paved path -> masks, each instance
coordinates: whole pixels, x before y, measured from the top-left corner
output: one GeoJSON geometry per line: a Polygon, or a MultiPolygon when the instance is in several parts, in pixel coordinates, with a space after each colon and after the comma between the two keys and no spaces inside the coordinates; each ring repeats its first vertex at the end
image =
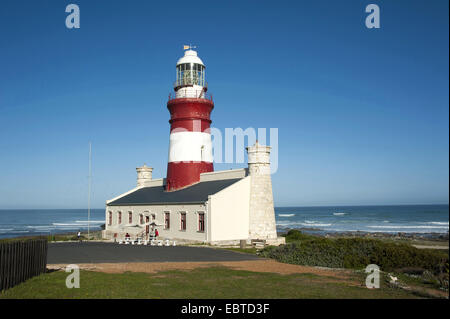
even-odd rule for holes
{"type": "Polygon", "coordinates": [[[180,246],[170,247],[127,245],[122,245],[111,243],[92,242],[88,243],[49,243],[48,247],[47,264],[54,264],[83,263],[112,263],[135,262],[189,262],[222,261],[236,261],[255,260],[260,259],[258,256],[240,253],[227,250],[204,247],[194,247],[180,246]]]}

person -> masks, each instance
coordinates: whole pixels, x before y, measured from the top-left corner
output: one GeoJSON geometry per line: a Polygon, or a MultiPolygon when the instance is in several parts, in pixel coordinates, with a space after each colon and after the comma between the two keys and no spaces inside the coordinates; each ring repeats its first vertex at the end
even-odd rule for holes
{"type": "Polygon", "coordinates": [[[78,241],[81,242],[81,234],[80,229],[77,234],[78,241]]]}
{"type": "Polygon", "coordinates": [[[150,232],[150,236],[151,240],[155,239],[155,232],[153,228],[152,228],[150,232]]]}
{"type": "Polygon", "coordinates": [[[157,229],[155,229],[155,240],[159,235],[159,233],[157,229]]]}
{"type": "Polygon", "coordinates": [[[125,241],[129,241],[130,240],[130,236],[129,233],[126,233],[125,237],[125,241]]]}

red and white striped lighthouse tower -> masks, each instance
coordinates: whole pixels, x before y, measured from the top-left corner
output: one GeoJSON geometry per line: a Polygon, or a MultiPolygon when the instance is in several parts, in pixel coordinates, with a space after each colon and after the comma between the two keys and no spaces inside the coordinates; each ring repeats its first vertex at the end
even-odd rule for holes
{"type": "Polygon", "coordinates": [[[189,186],[199,181],[201,173],[213,171],[212,145],[210,131],[210,114],[214,106],[212,98],[206,94],[207,84],[205,80],[205,66],[194,50],[189,46],[185,46],[186,51],[183,57],[178,60],[176,67],[176,81],[174,85],[175,94],[170,96],[167,104],[171,117],[169,123],[171,124],[170,135],[169,157],[166,182],[166,191],[172,191],[189,186]]]}

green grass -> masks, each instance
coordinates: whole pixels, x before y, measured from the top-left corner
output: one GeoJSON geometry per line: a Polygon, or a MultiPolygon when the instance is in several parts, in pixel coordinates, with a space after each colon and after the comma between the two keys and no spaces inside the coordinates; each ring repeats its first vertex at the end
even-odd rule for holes
{"type": "Polygon", "coordinates": [[[66,289],[65,282],[68,273],[61,271],[43,274],[1,293],[0,298],[109,298],[179,298],[183,299],[192,298],[205,298],[209,299],[218,298],[320,298],[418,298],[415,294],[396,288],[388,287],[383,280],[381,289],[367,289],[364,285],[364,274],[355,273],[352,278],[342,279],[306,274],[285,275],[235,270],[223,267],[212,267],[185,271],[165,271],[154,274],[136,273],[111,274],[81,270],[80,275],[80,288],[66,289]]]}

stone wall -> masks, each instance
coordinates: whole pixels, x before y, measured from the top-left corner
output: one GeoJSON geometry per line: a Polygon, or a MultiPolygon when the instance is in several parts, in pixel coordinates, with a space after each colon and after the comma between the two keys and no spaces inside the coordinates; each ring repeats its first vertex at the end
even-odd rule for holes
{"type": "Polygon", "coordinates": [[[248,156],[249,173],[251,177],[250,200],[249,223],[249,239],[277,239],[275,216],[270,169],[270,147],[262,145],[260,145],[257,141],[255,145],[247,148],[248,156]]]}

